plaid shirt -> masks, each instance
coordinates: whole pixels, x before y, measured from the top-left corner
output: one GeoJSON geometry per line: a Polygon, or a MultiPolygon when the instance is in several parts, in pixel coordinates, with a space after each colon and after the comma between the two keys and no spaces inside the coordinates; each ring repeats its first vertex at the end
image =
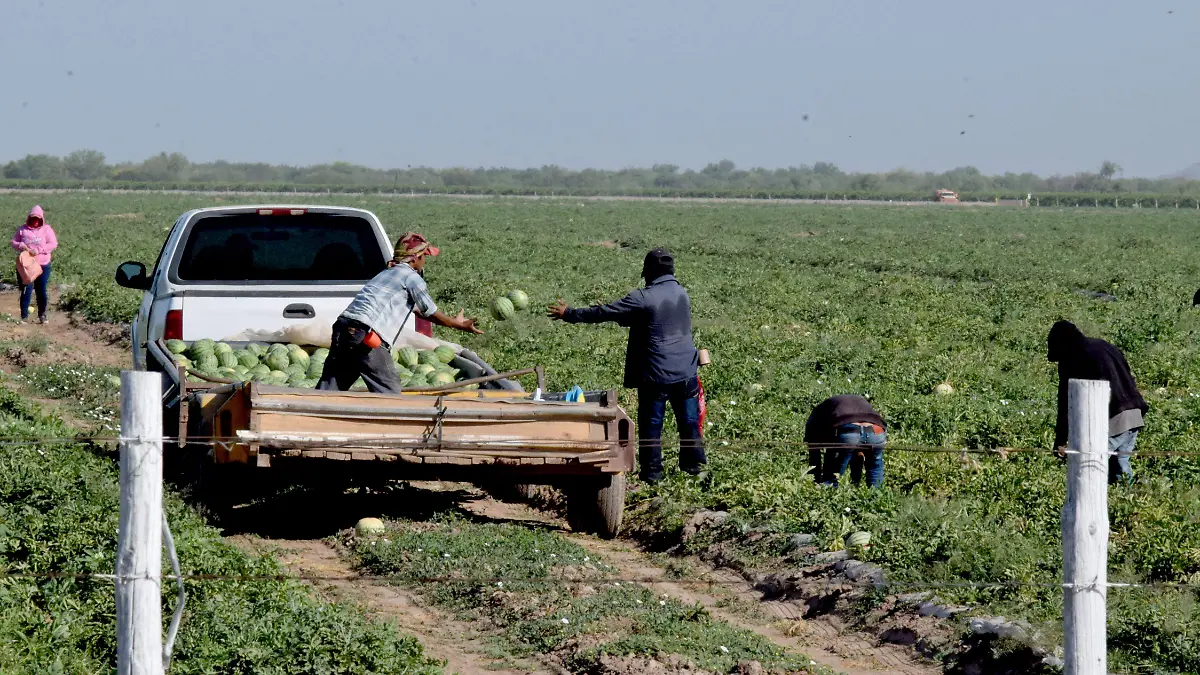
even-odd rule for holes
{"type": "Polygon", "coordinates": [[[381,272],[367,282],[342,314],[344,318],[355,320],[371,328],[389,345],[395,340],[410,312],[414,311],[423,318],[427,318],[436,312],[438,308],[429,293],[424,279],[409,265],[400,263],[381,272]]]}

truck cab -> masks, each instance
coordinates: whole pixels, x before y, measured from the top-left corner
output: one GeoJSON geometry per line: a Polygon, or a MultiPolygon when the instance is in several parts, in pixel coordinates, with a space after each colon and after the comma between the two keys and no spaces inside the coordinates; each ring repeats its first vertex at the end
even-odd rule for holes
{"type": "MultiPolygon", "coordinates": [[[[118,266],[115,282],[125,287],[143,291],[143,299],[131,329],[134,368],[147,369],[146,343],[159,339],[240,341],[256,339],[252,336],[309,324],[317,331],[327,329],[366,282],[386,267],[394,249],[377,216],[367,210],[333,206],[243,206],[198,209],[182,214],[171,229],[150,272],[143,263],[131,261],[118,266]]],[[[402,329],[432,335],[431,326],[412,315],[402,329]]]]}

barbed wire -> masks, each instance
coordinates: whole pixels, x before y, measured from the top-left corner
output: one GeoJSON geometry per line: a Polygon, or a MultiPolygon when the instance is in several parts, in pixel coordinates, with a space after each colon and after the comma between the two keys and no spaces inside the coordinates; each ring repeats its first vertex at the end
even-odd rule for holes
{"type": "MultiPolygon", "coordinates": [[[[1132,452],[1105,451],[1095,452],[1070,449],[1000,447],[980,448],[903,444],[884,444],[884,452],[902,452],[932,454],[998,456],[1002,458],[1015,454],[1038,455],[1096,455],[1142,457],[1200,457],[1200,450],[1136,450],[1132,452]]],[[[262,439],[221,436],[204,436],[135,438],[116,435],[81,435],[52,437],[0,436],[0,445],[24,445],[82,443],[160,442],[167,444],[226,447],[260,442],[262,439]]],[[[742,439],[724,439],[704,438],[698,443],[708,452],[718,451],[743,453],[792,452],[827,450],[862,450],[868,447],[861,444],[823,443],[779,440],[758,442],[748,442],[742,439]]],[[[414,438],[410,441],[384,436],[359,437],[333,436],[320,441],[297,442],[297,446],[318,444],[322,447],[371,450],[396,449],[453,449],[457,446],[481,449],[477,442],[448,440],[438,444],[414,438]]],[[[544,442],[548,439],[516,439],[509,441],[487,441],[487,446],[499,449],[525,449],[532,442],[544,442]]],[[[556,447],[567,448],[575,447],[592,449],[599,443],[607,443],[614,448],[619,446],[617,442],[557,439],[552,442],[556,447]]],[[[687,446],[678,442],[659,442],[664,450],[674,450],[687,446]]],[[[627,442],[637,448],[641,439],[633,438],[627,442]]],[[[530,455],[536,455],[538,448],[529,448],[530,455]]]]}
{"type": "MultiPolygon", "coordinates": [[[[685,579],[662,576],[600,576],[565,579],[550,577],[530,577],[499,575],[483,577],[448,575],[383,575],[356,573],[338,574],[228,574],[202,573],[150,575],[120,575],[103,573],[52,571],[14,572],[0,570],[0,579],[49,580],[56,579],[118,581],[124,582],[157,579],[192,583],[201,582],[369,582],[431,584],[446,584],[453,583],[502,587],[506,583],[524,584],[587,585],[610,584],[667,584],[709,586],[749,586],[759,591],[772,584],[763,582],[756,583],[741,579],[685,579]]],[[[793,586],[834,588],[841,587],[895,588],[912,590],[935,589],[1016,589],[1025,588],[1094,589],[1098,588],[1172,590],[1200,590],[1200,583],[1184,582],[1127,582],[1077,583],[1024,581],[972,582],[938,581],[906,581],[837,579],[804,579],[790,582],[793,586]]]]}

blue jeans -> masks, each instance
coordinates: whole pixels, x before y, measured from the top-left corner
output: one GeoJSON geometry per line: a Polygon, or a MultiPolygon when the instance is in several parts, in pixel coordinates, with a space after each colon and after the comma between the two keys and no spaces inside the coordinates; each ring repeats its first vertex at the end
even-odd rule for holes
{"type": "Polygon", "coordinates": [[[706,461],[699,420],[699,400],[700,386],[697,377],[684,381],[665,385],[645,384],[638,389],[639,396],[638,407],[639,463],[641,480],[651,483],[662,480],[663,474],[661,436],[668,402],[674,412],[680,437],[679,465],[681,470],[694,475],[700,473],[706,461]]]}
{"type": "Polygon", "coordinates": [[[1109,484],[1115,484],[1121,482],[1128,484],[1132,482],[1133,478],[1130,455],[1134,450],[1139,430],[1134,429],[1109,438],[1109,451],[1121,453],[1109,457],[1109,484]]]}
{"type": "Polygon", "coordinates": [[[844,475],[852,460],[859,451],[863,453],[868,487],[877,487],[883,484],[884,476],[883,452],[886,441],[886,432],[877,433],[871,427],[854,424],[848,424],[837,429],[837,443],[843,446],[859,446],[855,448],[845,447],[827,449],[824,460],[824,474],[822,482],[837,485],[839,476],[844,475]]]}
{"type": "Polygon", "coordinates": [[[42,273],[30,286],[19,282],[21,319],[27,321],[32,297],[36,293],[38,313],[39,317],[45,317],[47,309],[47,294],[48,282],[51,272],[51,264],[47,264],[42,267],[42,273]]]}

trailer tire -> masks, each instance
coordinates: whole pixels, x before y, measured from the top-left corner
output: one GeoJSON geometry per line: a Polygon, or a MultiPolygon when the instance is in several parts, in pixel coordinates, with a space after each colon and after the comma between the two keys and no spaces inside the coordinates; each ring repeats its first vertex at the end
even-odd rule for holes
{"type": "Polygon", "coordinates": [[[626,478],[624,473],[610,474],[598,479],[583,481],[572,486],[567,491],[567,517],[568,523],[574,531],[594,534],[605,539],[615,538],[619,533],[622,524],[626,489],[626,478]]]}

